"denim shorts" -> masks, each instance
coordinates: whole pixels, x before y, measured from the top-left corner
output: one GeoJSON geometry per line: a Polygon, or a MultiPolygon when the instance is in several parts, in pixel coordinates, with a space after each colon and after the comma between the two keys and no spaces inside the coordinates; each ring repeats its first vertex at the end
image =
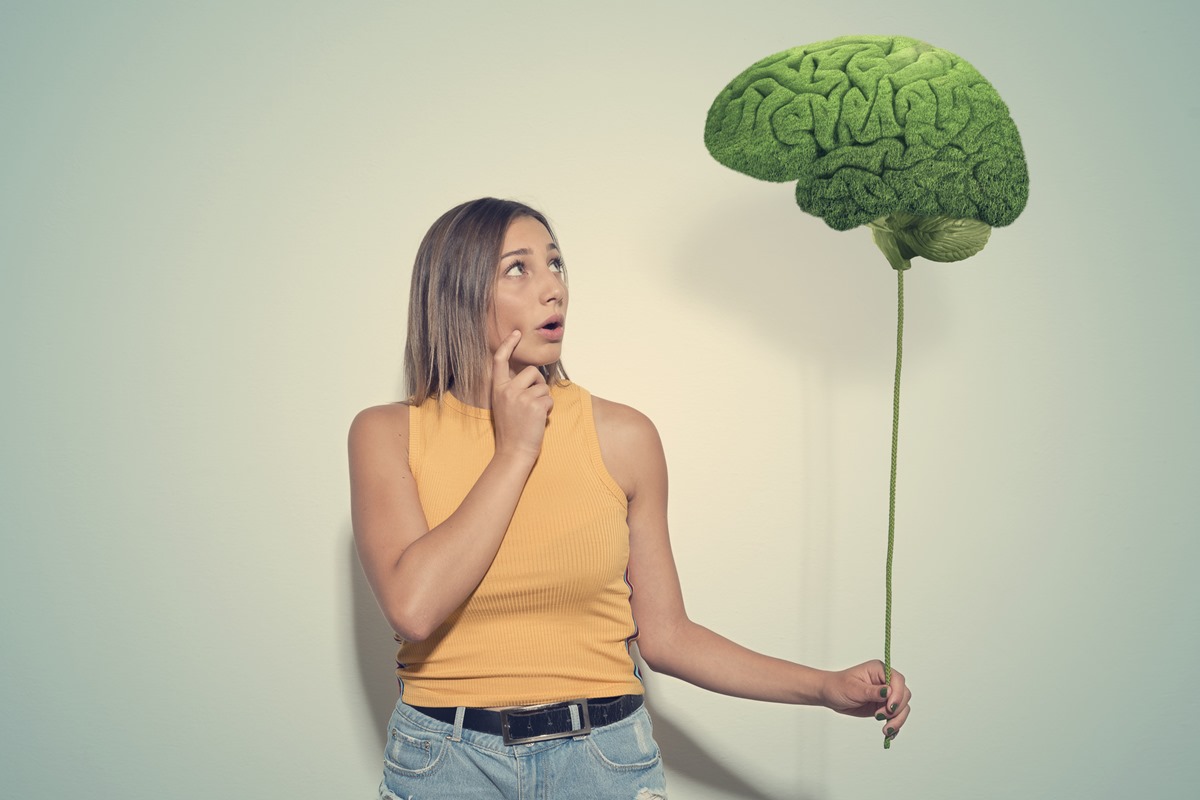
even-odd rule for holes
{"type": "Polygon", "coordinates": [[[666,794],[660,752],[652,734],[651,720],[644,706],[625,719],[593,730],[584,736],[505,746],[501,737],[465,729],[456,738],[454,725],[430,718],[399,701],[390,719],[384,762],[384,776],[378,792],[381,800],[580,800],[665,800],[666,794]]]}

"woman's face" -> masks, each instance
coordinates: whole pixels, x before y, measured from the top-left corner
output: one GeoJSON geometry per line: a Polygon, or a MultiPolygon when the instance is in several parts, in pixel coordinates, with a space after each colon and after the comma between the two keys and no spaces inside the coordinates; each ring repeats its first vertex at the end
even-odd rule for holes
{"type": "Polygon", "coordinates": [[[534,217],[522,216],[512,221],[506,233],[498,266],[492,306],[487,319],[487,342],[489,351],[494,353],[500,343],[514,330],[520,331],[521,337],[510,361],[513,370],[518,371],[528,365],[542,366],[552,364],[560,358],[564,333],[568,294],[564,279],[562,257],[547,228],[534,217]]]}

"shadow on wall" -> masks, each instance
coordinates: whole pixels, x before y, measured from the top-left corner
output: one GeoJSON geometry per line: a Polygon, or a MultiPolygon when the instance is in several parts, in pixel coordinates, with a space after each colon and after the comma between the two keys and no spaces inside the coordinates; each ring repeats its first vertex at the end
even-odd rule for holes
{"type": "Polygon", "coordinates": [[[396,646],[392,631],[383,616],[362,571],[355,548],[352,531],[348,524],[343,536],[347,546],[346,564],[349,571],[352,590],[353,628],[358,671],[363,705],[374,724],[381,767],[387,735],[386,727],[398,697],[398,684],[394,675],[396,646]]]}
{"type": "MultiPolygon", "coordinates": [[[[674,263],[676,280],[684,291],[710,304],[721,316],[730,317],[759,332],[767,347],[780,350],[791,362],[814,362],[852,379],[864,379],[888,387],[893,367],[896,318],[896,275],[864,227],[840,233],[799,209],[785,187],[761,186],[753,193],[714,206],[710,217],[696,216],[696,223],[687,230],[674,263]]],[[[906,293],[921,304],[922,358],[927,357],[946,325],[944,302],[936,280],[928,280],[930,263],[919,260],[906,276],[906,293]]],[[[962,265],[932,265],[938,269],[964,269],[962,265]]]]}
{"type": "MultiPolygon", "coordinates": [[[[386,727],[398,696],[398,687],[394,677],[395,653],[396,647],[392,632],[382,616],[360,566],[354,545],[352,531],[347,527],[344,536],[347,543],[346,558],[352,589],[353,628],[362,701],[368,716],[374,723],[381,762],[387,736],[386,727]]],[[[764,793],[744,778],[722,764],[716,756],[693,738],[663,710],[657,709],[651,700],[646,703],[652,715],[655,733],[669,771],[719,792],[720,796],[734,800],[784,800],[764,793]]],[[[790,794],[786,800],[805,800],[790,794]]]]}
{"type": "Polygon", "coordinates": [[[720,797],[735,800],[813,800],[810,796],[792,793],[778,796],[768,794],[719,760],[716,754],[706,748],[686,731],[684,726],[674,721],[655,701],[654,685],[660,678],[648,669],[640,657],[634,655],[646,683],[647,708],[652,716],[655,740],[659,743],[668,777],[668,790],[675,791],[670,784],[671,776],[677,775],[714,791],[720,797]]]}

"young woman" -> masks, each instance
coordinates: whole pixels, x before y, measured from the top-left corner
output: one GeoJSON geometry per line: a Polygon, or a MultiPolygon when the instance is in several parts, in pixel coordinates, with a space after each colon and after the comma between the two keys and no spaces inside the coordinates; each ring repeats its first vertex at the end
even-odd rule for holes
{"type": "Polygon", "coordinates": [[[633,640],[650,668],[717,692],[760,700],[825,706],[839,712],[882,720],[885,735],[896,736],[909,714],[910,693],[899,671],[885,684],[883,665],[875,660],[841,671],[824,671],[752,652],[690,620],[685,610],[667,529],[667,469],[654,424],[630,407],[596,398],[566,378],[560,359],[567,321],[568,295],[563,258],[546,217],[523,204],[486,197],[460,205],[436,220],[419,247],[412,280],[406,353],[407,402],[366,409],[355,418],[349,437],[353,524],[363,570],[400,644],[396,665],[402,693],[390,722],[381,798],[545,798],[649,800],[666,796],[661,764],[629,645],[633,640]]]}

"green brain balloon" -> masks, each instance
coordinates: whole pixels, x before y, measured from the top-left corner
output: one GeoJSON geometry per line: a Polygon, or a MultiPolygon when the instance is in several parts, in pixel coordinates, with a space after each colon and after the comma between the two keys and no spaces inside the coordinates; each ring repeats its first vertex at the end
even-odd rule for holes
{"type": "Polygon", "coordinates": [[[1022,211],[1028,198],[1028,173],[1018,131],[998,93],[971,65],[953,53],[907,37],[848,36],[780,52],[757,62],[731,81],[711,105],[705,128],[705,144],[715,159],[726,166],[765,181],[796,181],[796,202],[839,232],[866,225],[898,276],[898,311],[887,551],[884,666],[890,681],[892,581],[901,364],[902,360],[904,272],[916,256],[939,262],[961,261],[982,250],[994,226],[1010,225],[1022,211]]]}
{"type": "Polygon", "coordinates": [[[841,232],[867,223],[894,268],[904,270],[916,254],[934,261],[958,261],[975,254],[986,244],[991,228],[1012,223],[1024,208],[1028,195],[1028,174],[1018,131],[997,91],[968,62],[949,52],[907,37],[849,36],[779,52],[758,62],[739,75],[720,93],[708,112],[704,142],[714,158],[726,166],[765,181],[796,181],[796,201],[801,208],[841,232]]]}

